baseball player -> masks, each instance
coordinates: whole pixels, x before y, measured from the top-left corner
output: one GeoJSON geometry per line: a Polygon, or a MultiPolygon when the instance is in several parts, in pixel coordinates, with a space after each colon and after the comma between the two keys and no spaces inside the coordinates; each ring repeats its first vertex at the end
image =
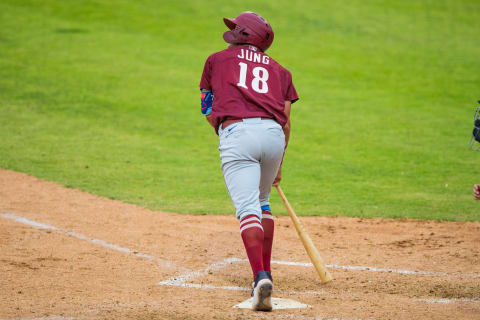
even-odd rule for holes
{"type": "Polygon", "coordinates": [[[270,209],[269,200],[272,184],[278,184],[281,179],[281,164],[290,134],[290,114],[291,104],[298,100],[291,73],[265,53],[274,40],[274,33],[269,23],[261,16],[253,12],[243,12],[234,19],[224,18],[224,22],[229,30],[223,34],[223,38],[229,45],[227,49],[211,54],[206,61],[200,83],[201,95],[201,111],[218,134],[221,165],[227,189],[236,210],[236,216],[240,223],[240,232],[253,273],[252,310],[272,311],[271,297],[273,288],[270,264],[274,231],[274,220],[270,209]]]}

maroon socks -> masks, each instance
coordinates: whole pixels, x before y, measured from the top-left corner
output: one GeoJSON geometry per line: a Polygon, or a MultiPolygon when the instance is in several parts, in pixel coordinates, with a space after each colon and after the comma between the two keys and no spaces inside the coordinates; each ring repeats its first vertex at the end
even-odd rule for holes
{"type": "Polygon", "coordinates": [[[240,231],[247,254],[253,273],[254,280],[257,274],[260,270],[265,270],[263,261],[264,231],[262,225],[262,223],[258,217],[254,215],[249,215],[240,220],[240,231]]]}
{"type": "Polygon", "coordinates": [[[262,223],[264,234],[263,249],[263,266],[265,271],[271,272],[270,264],[271,258],[272,249],[274,233],[274,223],[273,216],[269,210],[262,210],[262,223]]]}
{"type": "Polygon", "coordinates": [[[254,280],[257,274],[260,270],[271,272],[271,257],[274,233],[274,219],[269,206],[262,207],[262,221],[256,215],[249,215],[243,218],[240,222],[240,230],[242,238],[247,254],[253,272],[254,280]]]}

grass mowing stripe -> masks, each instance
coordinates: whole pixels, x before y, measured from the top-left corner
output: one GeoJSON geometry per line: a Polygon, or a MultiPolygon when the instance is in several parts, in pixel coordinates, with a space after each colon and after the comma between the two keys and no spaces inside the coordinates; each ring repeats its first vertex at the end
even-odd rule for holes
{"type": "MultiPolygon", "coordinates": [[[[275,30],[275,42],[268,53],[292,71],[301,99],[292,112],[292,140],[285,158],[283,188],[300,215],[340,215],[370,217],[401,217],[456,220],[479,220],[478,203],[472,201],[471,186],[480,179],[478,164],[480,155],[467,149],[472,125],[471,120],[478,92],[480,61],[480,47],[475,39],[480,22],[480,5],[475,1],[357,1],[321,2],[299,1],[293,8],[287,1],[258,3],[226,4],[215,0],[206,6],[200,2],[117,1],[113,3],[94,0],[66,3],[48,0],[43,2],[5,0],[0,6],[0,167],[21,171],[77,188],[155,209],[202,214],[232,213],[233,209],[224,186],[219,165],[216,136],[200,115],[198,104],[198,83],[205,58],[212,52],[224,48],[222,17],[235,15],[247,7],[257,11],[269,19],[275,30]]],[[[279,199],[274,196],[271,205],[278,214],[286,214],[279,199]]]]}

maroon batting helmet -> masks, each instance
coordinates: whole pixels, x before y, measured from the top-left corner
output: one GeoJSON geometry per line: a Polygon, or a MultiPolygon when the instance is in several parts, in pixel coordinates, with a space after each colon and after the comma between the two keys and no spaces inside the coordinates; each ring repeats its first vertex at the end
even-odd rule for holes
{"type": "Polygon", "coordinates": [[[223,37],[226,42],[232,44],[250,44],[259,48],[260,50],[265,51],[269,48],[274,38],[274,33],[269,23],[261,16],[253,12],[248,11],[240,14],[234,19],[226,18],[223,19],[225,24],[230,30],[224,33],[223,37]]]}

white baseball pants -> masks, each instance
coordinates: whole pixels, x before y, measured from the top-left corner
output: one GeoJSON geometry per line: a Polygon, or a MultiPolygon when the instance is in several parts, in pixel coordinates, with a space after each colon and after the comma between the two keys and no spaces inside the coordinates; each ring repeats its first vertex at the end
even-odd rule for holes
{"type": "Polygon", "coordinates": [[[219,127],[219,147],[222,169],[227,189],[229,194],[236,209],[236,215],[239,220],[248,215],[255,215],[262,219],[261,206],[269,205],[269,200],[272,184],[276,176],[283,157],[285,146],[285,137],[281,126],[275,120],[256,118],[247,118],[240,122],[234,123],[224,128],[219,127]]]}

